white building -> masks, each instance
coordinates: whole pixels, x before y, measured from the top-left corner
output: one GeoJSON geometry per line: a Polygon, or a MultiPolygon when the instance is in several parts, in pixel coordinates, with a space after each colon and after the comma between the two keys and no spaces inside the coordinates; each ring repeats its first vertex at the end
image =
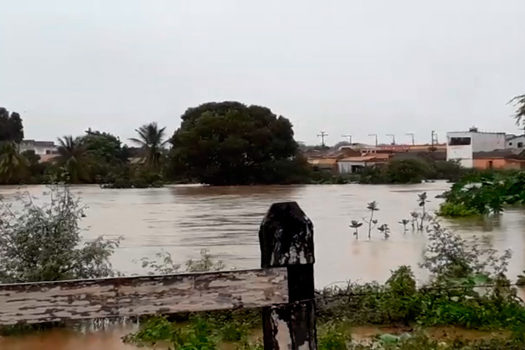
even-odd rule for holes
{"type": "Polygon", "coordinates": [[[472,168],[474,164],[473,158],[473,154],[479,152],[486,152],[504,149],[506,148],[506,134],[497,132],[479,132],[477,128],[472,128],[468,131],[464,132],[447,132],[447,160],[458,160],[462,166],[468,168],[472,168]]]}
{"type": "Polygon", "coordinates": [[[22,140],[19,145],[19,152],[30,151],[30,150],[34,151],[36,155],[40,155],[40,156],[56,154],[57,152],[57,148],[54,143],[55,142],[49,141],[22,140]]]}

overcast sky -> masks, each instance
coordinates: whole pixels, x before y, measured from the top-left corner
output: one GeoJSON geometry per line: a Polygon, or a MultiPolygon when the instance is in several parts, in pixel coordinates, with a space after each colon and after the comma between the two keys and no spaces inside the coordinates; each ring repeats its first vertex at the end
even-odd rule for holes
{"type": "Polygon", "coordinates": [[[433,1],[411,0],[342,0],[338,1],[272,0],[257,1],[243,0],[139,0],[82,0],[0,0],[0,105],[22,114],[27,138],[53,140],[66,134],[79,135],[89,127],[114,133],[124,140],[133,136],[133,129],[147,122],[156,121],[168,128],[170,135],[179,125],[180,115],[189,107],[209,101],[233,100],[266,106],[291,120],[298,140],[314,143],[320,130],[327,131],[329,144],[340,142],[342,134],[353,134],[355,141],[371,142],[370,133],[378,133],[381,141],[388,141],[386,133],[395,133],[399,142],[408,142],[407,132],[414,132],[418,141],[429,142],[431,130],[435,129],[443,141],[446,131],[462,130],[474,125],[484,130],[517,132],[511,116],[513,108],[506,102],[515,95],[525,93],[525,0],[447,0],[433,1]]]}

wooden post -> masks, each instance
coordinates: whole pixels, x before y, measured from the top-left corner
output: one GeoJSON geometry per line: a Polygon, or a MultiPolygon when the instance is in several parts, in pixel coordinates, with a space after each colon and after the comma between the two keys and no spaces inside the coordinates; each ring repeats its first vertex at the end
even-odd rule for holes
{"type": "Polygon", "coordinates": [[[314,261],[313,226],[311,221],[300,208],[296,202],[286,202],[282,203],[273,203],[262,222],[259,233],[259,237],[261,252],[261,268],[280,267],[287,267],[288,277],[289,304],[267,307],[263,309],[264,346],[265,350],[313,350],[317,350],[315,315],[314,286],[313,267],[314,261]]]}

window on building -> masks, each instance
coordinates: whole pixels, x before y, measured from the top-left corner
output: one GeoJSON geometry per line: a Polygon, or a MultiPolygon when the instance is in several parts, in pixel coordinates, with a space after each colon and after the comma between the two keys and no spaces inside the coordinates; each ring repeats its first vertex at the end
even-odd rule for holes
{"type": "Polygon", "coordinates": [[[523,148],[523,142],[518,142],[517,145],[518,148],[523,148]]]}
{"type": "Polygon", "coordinates": [[[511,142],[509,142],[509,146],[512,146],[514,144],[511,142]]]}
{"type": "Polygon", "coordinates": [[[451,137],[449,143],[449,145],[453,146],[460,145],[470,145],[471,143],[471,138],[469,137],[451,137]]]}

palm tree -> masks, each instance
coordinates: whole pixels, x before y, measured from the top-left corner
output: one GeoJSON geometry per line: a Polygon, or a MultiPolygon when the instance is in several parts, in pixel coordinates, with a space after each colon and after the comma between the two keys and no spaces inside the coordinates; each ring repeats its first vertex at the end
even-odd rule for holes
{"type": "Polygon", "coordinates": [[[21,180],[29,165],[29,164],[26,158],[18,152],[16,144],[12,142],[7,142],[0,145],[0,183],[10,183],[15,182],[21,180]]]}
{"type": "Polygon", "coordinates": [[[163,145],[168,141],[164,141],[165,135],[165,127],[159,129],[159,128],[156,122],[151,122],[153,123],[146,124],[135,130],[139,137],[137,138],[130,138],[130,140],[141,147],[144,153],[143,160],[144,164],[151,170],[158,170],[161,164],[161,160],[163,153],[163,145]]]}
{"type": "Polygon", "coordinates": [[[59,145],[57,150],[58,152],[57,161],[58,165],[62,166],[68,173],[70,177],[70,181],[74,183],[83,180],[88,180],[88,167],[87,165],[88,161],[87,157],[88,155],[86,150],[79,139],[75,139],[71,136],[65,136],[62,138],[58,138],[59,145]]]}
{"type": "Polygon", "coordinates": [[[508,102],[514,104],[517,108],[514,117],[518,126],[523,122],[525,125],[525,94],[517,96],[516,96],[508,102]]]}

